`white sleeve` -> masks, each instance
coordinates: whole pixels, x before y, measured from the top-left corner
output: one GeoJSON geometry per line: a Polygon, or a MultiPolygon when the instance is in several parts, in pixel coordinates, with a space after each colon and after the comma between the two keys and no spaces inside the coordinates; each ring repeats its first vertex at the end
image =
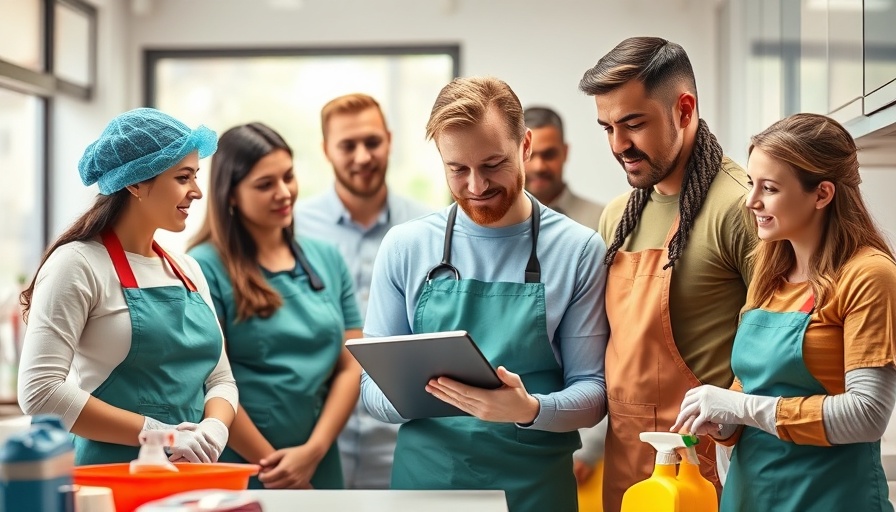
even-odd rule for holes
{"type": "Polygon", "coordinates": [[[222,343],[222,351],[218,363],[205,382],[206,391],[205,402],[213,398],[221,398],[228,401],[236,413],[238,406],[238,391],[223,344],[223,333],[217,318],[208,283],[197,261],[189,255],[179,255],[189,269],[189,273],[200,295],[209,307],[216,319],[216,324],[222,343]]]}
{"type": "Polygon", "coordinates": [[[57,249],[43,265],[36,280],[24,338],[18,376],[18,402],[25,414],[55,414],[60,416],[65,427],[70,430],[80,414],[90,395],[75,383],[67,380],[74,356],[91,309],[95,306],[98,293],[98,286],[88,262],[81,253],[63,246],[57,249]]]}
{"type": "Polygon", "coordinates": [[[236,413],[238,404],[238,391],[225,350],[222,349],[221,356],[217,365],[205,382],[206,388],[205,403],[213,398],[221,398],[228,401],[232,406],[236,413]]]}

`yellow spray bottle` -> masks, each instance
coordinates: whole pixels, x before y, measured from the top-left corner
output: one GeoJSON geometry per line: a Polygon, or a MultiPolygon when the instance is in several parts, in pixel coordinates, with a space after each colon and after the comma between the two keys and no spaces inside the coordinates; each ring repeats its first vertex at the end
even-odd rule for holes
{"type": "Polygon", "coordinates": [[[657,450],[654,472],[649,478],[633,485],[624,494],[620,512],[718,512],[718,499],[714,486],[699,473],[699,462],[694,447],[698,441],[696,436],[662,432],[644,432],[639,435],[641,440],[650,444],[657,450]],[[675,470],[681,454],[680,469],[675,470]]]}

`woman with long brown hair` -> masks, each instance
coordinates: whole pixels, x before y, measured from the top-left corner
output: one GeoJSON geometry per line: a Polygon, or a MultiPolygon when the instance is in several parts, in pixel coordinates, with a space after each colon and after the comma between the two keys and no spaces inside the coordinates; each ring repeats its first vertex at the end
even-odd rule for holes
{"type": "Polygon", "coordinates": [[[896,370],[893,353],[896,342],[896,265],[893,254],[862,200],[856,145],[848,132],[835,120],[816,114],[797,114],[779,121],[752,138],[748,168],[752,188],[745,204],[754,217],[761,242],[755,250],[754,276],[734,344],[731,364],[737,380],[731,390],[702,385],[686,393],[674,430],[683,427],[699,434],[708,433],[734,449],[721,504],[722,511],[813,510],[893,511],[881,462],[880,441],[896,402],[896,370]]]}
{"type": "Polygon", "coordinates": [[[100,193],[94,205],[48,248],[34,279],[21,297],[27,322],[19,376],[19,402],[25,414],[56,413],[75,436],[76,464],[127,462],[137,457],[138,435],[144,430],[177,429],[170,459],[214,463],[225,446],[237,403],[237,394],[206,282],[194,259],[165,251],[153,240],[156,230],[183,231],[191,203],[202,196],[195,180],[199,159],[215,152],[216,134],[202,125],[194,130],[174,118],[155,109],[141,108],[118,115],[86,150],[78,165],[83,184],[98,183],[100,193]]]}
{"type": "Polygon", "coordinates": [[[218,151],[212,159],[211,193],[206,220],[189,253],[198,260],[209,282],[240,395],[240,405],[222,461],[259,463],[262,467],[258,480],[253,479],[249,486],[275,488],[340,488],[344,486],[336,439],[357,402],[360,383],[360,367],[344,346],[346,337],[360,337],[361,320],[354,296],[353,281],[337,249],[317,240],[294,237],[293,207],[298,191],[291,150],[279,134],[264,124],[252,123],[228,129],[220,138],[218,151]]]}

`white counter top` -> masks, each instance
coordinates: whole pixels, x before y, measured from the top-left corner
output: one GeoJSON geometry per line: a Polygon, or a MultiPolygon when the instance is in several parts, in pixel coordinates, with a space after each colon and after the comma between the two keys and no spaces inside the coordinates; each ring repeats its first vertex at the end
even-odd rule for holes
{"type": "Polygon", "coordinates": [[[422,510],[429,512],[508,512],[504,491],[421,491],[399,490],[253,490],[247,492],[260,501],[266,512],[292,512],[298,510],[321,510],[363,512],[384,512],[422,510]]]}

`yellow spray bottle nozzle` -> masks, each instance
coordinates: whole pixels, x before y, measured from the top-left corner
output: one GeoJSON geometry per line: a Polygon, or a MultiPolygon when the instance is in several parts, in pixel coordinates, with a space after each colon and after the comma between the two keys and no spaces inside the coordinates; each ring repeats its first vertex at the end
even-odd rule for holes
{"type": "Polygon", "coordinates": [[[642,432],[639,436],[641,441],[651,444],[657,451],[656,464],[675,464],[677,461],[674,455],[681,449],[688,461],[693,464],[699,464],[694,447],[699,443],[699,439],[694,434],[682,434],[670,432],[642,432]]]}
{"type": "Polygon", "coordinates": [[[715,486],[702,476],[697,461],[695,445],[699,444],[697,436],[688,433],[660,432],[644,432],[639,435],[641,441],[651,444],[657,451],[656,464],[650,477],[631,486],[624,494],[621,507],[621,512],[642,512],[646,510],[654,512],[718,512],[718,500],[715,486]],[[680,454],[682,458],[681,464],[677,466],[680,454]]]}

